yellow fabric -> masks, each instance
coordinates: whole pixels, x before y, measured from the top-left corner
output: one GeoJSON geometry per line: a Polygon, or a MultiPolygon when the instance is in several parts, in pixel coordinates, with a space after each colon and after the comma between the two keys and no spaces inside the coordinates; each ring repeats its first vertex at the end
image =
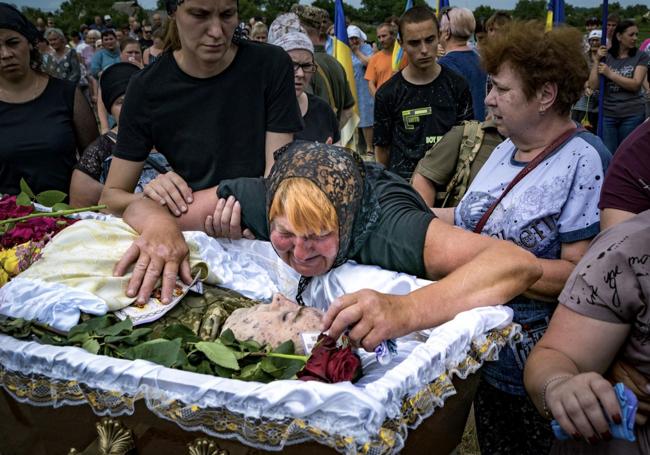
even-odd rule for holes
{"type": "MultiPolygon", "coordinates": [[[[75,289],[89,292],[104,300],[112,312],[128,306],[136,300],[125,295],[132,268],[124,277],[114,277],[112,272],[115,265],[137,237],[137,232],[120,219],[112,219],[107,221],[89,220],[82,220],[63,230],[44,248],[42,257],[19,276],[24,278],[62,284],[75,289]]],[[[201,260],[197,246],[188,241],[190,252],[190,262],[193,274],[199,273],[201,279],[208,278],[208,266],[201,260]]]]}

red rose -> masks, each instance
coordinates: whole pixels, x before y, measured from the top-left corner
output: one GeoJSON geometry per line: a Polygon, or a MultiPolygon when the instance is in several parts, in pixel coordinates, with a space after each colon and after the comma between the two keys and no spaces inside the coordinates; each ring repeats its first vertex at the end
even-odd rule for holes
{"type": "Polygon", "coordinates": [[[315,347],[313,348],[312,353],[305,366],[297,375],[300,380],[307,381],[313,380],[322,382],[331,383],[346,381],[353,381],[357,379],[361,376],[361,363],[359,358],[352,350],[350,346],[342,349],[336,346],[336,340],[328,336],[321,334],[315,347]]]}
{"type": "Polygon", "coordinates": [[[352,350],[350,346],[346,347],[346,348],[335,351],[331,356],[327,365],[327,378],[333,383],[347,381],[351,381],[353,382],[361,376],[361,363],[360,359],[352,350]]]}
{"type": "Polygon", "coordinates": [[[322,382],[329,382],[326,372],[330,357],[336,349],[336,341],[330,337],[322,334],[319,337],[305,366],[301,371],[297,373],[297,377],[303,381],[316,380],[322,382]]]}

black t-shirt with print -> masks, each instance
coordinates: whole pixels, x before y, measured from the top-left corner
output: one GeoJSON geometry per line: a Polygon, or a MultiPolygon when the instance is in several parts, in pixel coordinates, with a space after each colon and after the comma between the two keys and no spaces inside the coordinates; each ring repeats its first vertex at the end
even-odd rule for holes
{"type": "Polygon", "coordinates": [[[331,137],[334,144],[340,140],[340,132],[337,119],[331,107],[324,101],[315,95],[307,94],[308,100],[308,110],[303,118],[304,124],[304,129],[300,132],[294,135],[295,140],[303,140],[326,143],[327,139],[331,137]]]}
{"type": "Polygon", "coordinates": [[[117,146],[114,156],[131,161],[144,161],[153,147],[165,156],[174,170],[185,179],[193,191],[213,186],[223,179],[244,176],[262,176],[265,168],[265,132],[294,133],[302,129],[302,121],[294,90],[293,70],[289,56],[280,47],[243,40],[231,65],[215,77],[201,79],[190,76],[180,69],[171,53],[164,53],[158,62],[137,73],[130,81],[121,115],[117,146]]]}
{"type": "Polygon", "coordinates": [[[390,148],[389,170],[409,179],[418,162],[429,148],[454,126],[465,120],[473,119],[472,99],[468,84],[463,78],[445,67],[441,67],[441,72],[432,82],[422,85],[415,85],[405,80],[400,71],[378,89],[375,100],[374,144],[390,148]]]}

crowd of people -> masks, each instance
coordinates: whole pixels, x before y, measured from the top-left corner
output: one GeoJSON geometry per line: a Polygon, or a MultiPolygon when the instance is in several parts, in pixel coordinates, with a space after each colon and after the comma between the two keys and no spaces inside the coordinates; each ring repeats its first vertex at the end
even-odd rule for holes
{"type": "Polygon", "coordinates": [[[177,277],[191,282],[187,245],[182,230],[201,230],[214,237],[255,238],[271,242],[279,257],[301,275],[297,296],[298,303],[311,280],[350,260],[435,281],[407,295],[389,295],[366,289],[332,301],[321,326],[335,338],[348,328],[351,341],[370,351],[383,341],[444,323],[465,310],[486,305],[509,305],[522,336],[483,367],[474,406],[480,447],[483,454],[564,453],[650,453],[650,428],[645,421],[650,408],[650,355],[648,309],[650,302],[650,187],[649,54],[638,46],[638,28],[634,21],[610,15],[604,39],[597,18],[587,21],[586,34],[565,25],[548,31],[540,21],[520,22],[501,11],[484,21],[465,8],[454,7],[438,13],[419,5],[376,26],[377,43],[372,43],[359,23],[346,27],[355,78],[349,81],[341,64],[332,56],[331,17],[321,8],[297,4],[268,24],[261,16],[242,23],[236,0],[169,0],[166,21],[158,13],[143,23],[130,17],[127,30],[114,27],[109,14],[67,36],[52,20],[31,22],[13,6],[0,4],[0,194],[18,194],[23,177],[35,192],[54,189],[68,193],[70,205],[78,207],[104,203],[110,213],[123,217],[140,235],[114,269],[118,276],[133,271],[126,293],[143,304],[162,279],[162,302],[169,301],[177,277]],[[623,381],[641,400],[634,441],[613,440],[609,427],[622,421],[612,382],[623,381]],[[554,417],[573,440],[555,441],[549,422],[554,417]],[[348,126],[358,129],[359,150],[345,149],[348,126]],[[392,50],[399,43],[405,56],[395,67],[392,50]],[[602,114],[603,141],[592,132],[602,114]],[[604,86],[603,107],[597,97],[604,86]]]}

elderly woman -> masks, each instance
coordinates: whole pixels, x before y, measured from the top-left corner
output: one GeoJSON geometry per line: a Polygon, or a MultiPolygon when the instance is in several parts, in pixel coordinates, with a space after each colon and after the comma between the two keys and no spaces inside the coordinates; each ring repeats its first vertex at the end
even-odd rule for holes
{"type": "Polygon", "coordinates": [[[570,117],[570,108],[581,95],[588,75],[587,65],[582,55],[582,36],[576,29],[557,28],[545,33],[542,23],[527,22],[513,24],[488,40],[481,48],[482,59],[494,85],[486,99],[499,133],[509,139],[497,146],[476,176],[456,209],[435,209],[450,221],[453,212],[456,225],[468,230],[515,243],[538,257],[544,271],[542,278],[525,293],[510,301],[508,305],[514,310],[514,320],[522,325],[523,337],[517,344],[502,351],[497,362],[490,362],[484,368],[475,403],[478,436],[482,451],[489,453],[541,453],[550,447],[551,435],[548,425],[539,416],[527,398],[523,383],[523,369],[528,353],[544,332],[557,303],[557,297],[569,275],[586,250],[590,241],[599,231],[598,199],[609,154],[597,137],[577,127],[570,117]]]}
{"type": "Polygon", "coordinates": [[[292,31],[279,36],[272,44],[282,47],[289,55],[293,63],[295,91],[304,124],[303,130],[295,134],[293,138],[326,143],[338,143],[340,139],[340,133],[337,118],[331,107],[321,98],[305,92],[310,83],[312,76],[317,71],[317,66],[314,60],[314,48],[312,42],[306,34],[292,31]]]}
{"type": "Polygon", "coordinates": [[[81,77],[80,60],[75,50],[66,46],[66,41],[65,36],[61,30],[57,28],[51,28],[46,30],[45,37],[48,41],[52,51],[47,53],[42,56],[42,67],[43,71],[52,76],[61,79],[68,80],[77,84],[81,77]]]}
{"type": "Polygon", "coordinates": [[[336,146],[300,141],[296,141],[277,152],[274,166],[268,179],[235,179],[222,182],[215,193],[213,189],[194,193],[195,200],[186,214],[176,220],[164,207],[144,199],[133,202],[125,212],[124,219],[141,234],[116,266],[115,273],[121,275],[132,262],[137,262],[126,294],[142,300],[148,297],[159,275],[163,272],[163,301],[168,300],[178,271],[184,280],[189,280],[188,252],[180,229],[204,230],[213,235],[238,237],[241,220],[258,238],[270,240],[281,259],[302,275],[298,291],[298,302],[311,277],[324,274],[349,259],[438,281],[407,295],[389,295],[367,290],[339,297],[331,305],[321,327],[336,338],[349,326],[351,339],[370,351],[383,340],[401,336],[416,330],[435,326],[451,319],[458,313],[471,308],[502,303],[522,292],[539,277],[539,266],[530,254],[512,244],[456,229],[435,218],[415,191],[401,179],[377,164],[363,162],[359,156],[336,146]],[[145,250],[166,253],[156,257],[140,253],[145,250]]]}
{"type": "Polygon", "coordinates": [[[454,7],[444,12],[440,20],[440,43],[445,51],[445,55],[439,59],[439,63],[464,77],[468,83],[472,97],[474,115],[477,120],[481,121],[485,120],[485,92],[487,75],[481,67],[478,54],[469,46],[468,42],[476,28],[476,22],[472,12],[466,8],[458,8],[454,7]]]}
{"type": "Polygon", "coordinates": [[[242,176],[257,177],[267,173],[273,162],[273,151],[292,140],[293,134],[301,129],[302,124],[294,89],[291,59],[282,49],[247,40],[234,39],[239,20],[236,0],[179,0],[169,5],[174,7],[169,23],[168,44],[169,52],[164,52],[156,64],[133,77],[125,98],[116,150],[102,195],[102,202],[107,204],[110,212],[120,214],[131,201],[140,197],[132,194],[149,152],[154,148],[164,155],[170,164],[194,190],[212,187],[224,179],[242,176]]]}
{"type": "Polygon", "coordinates": [[[608,51],[604,45],[594,57],[594,63],[590,75],[589,82],[592,89],[598,89],[599,83],[599,75],[603,75],[606,79],[605,92],[602,106],[604,115],[603,124],[603,139],[612,154],[620,144],[645,118],[645,102],[642,87],[647,74],[650,55],[644,52],[637,52],[638,28],[633,20],[623,20],[616,26],[611,39],[611,46],[608,51]],[[599,61],[605,56],[605,62],[599,61]]]}
{"type": "Polygon", "coordinates": [[[358,127],[362,130],[368,156],[373,154],[373,135],[374,113],[374,99],[369,90],[368,82],[365,78],[365,74],[368,63],[373,54],[372,46],[366,43],[367,37],[363,31],[356,25],[348,25],[347,31],[350,47],[352,54],[352,61],[354,74],[357,99],[357,103],[360,119],[358,127]]]}
{"type": "Polygon", "coordinates": [[[47,190],[68,191],[72,170],[78,153],[97,137],[98,133],[94,116],[87,101],[73,82],[52,78],[40,70],[40,56],[36,47],[38,33],[35,27],[14,7],[5,3],[0,3],[0,138],[0,194],[17,194],[21,191],[19,183],[23,177],[35,193],[47,190]]]}
{"type": "MultiPolygon", "coordinates": [[[[650,260],[650,209],[600,234],[591,245],[588,252],[573,272],[559,298],[560,304],[554,314],[547,332],[532,351],[525,370],[525,385],[534,403],[545,417],[556,419],[564,431],[576,439],[554,443],[553,454],[612,454],[640,455],[650,453],[650,428],[645,417],[636,419],[635,442],[611,439],[610,423],[620,424],[626,413],[620,406],[611,383],[602,377],[615,361],[622,360],[635,367],[646,383],[650,378],[650,345],[648,339],[650,292],[650,260]]],[[[640,393],[647,396],[647,389],[640,393]]]]}

